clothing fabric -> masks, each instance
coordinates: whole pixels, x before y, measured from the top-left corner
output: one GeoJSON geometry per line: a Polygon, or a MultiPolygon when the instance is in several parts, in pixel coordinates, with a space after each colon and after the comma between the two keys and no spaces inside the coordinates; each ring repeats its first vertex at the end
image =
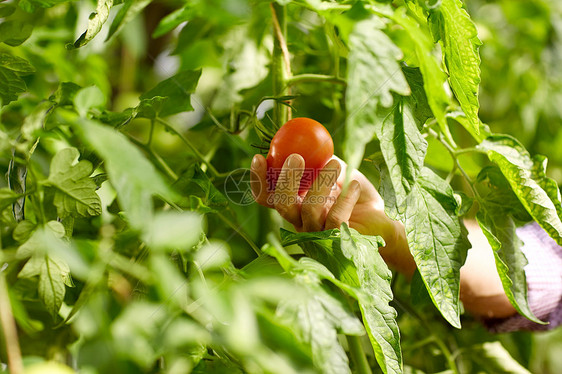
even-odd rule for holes
{"type": "Polygon", "coordinates": [[[536,222],[532,222],[516,229],[517,236],[523,241],[522,251],[529,262],[524,268],[526,275],[528,290],[528,300],[530,308],[537,318],[550,324],[544,325],[535,323],[520,315],[502,319],[491,319],[484,321],[487,327],[494,332],[506,332],[520,330],[548,330],[562,324],[562,249],[536,222]]]}

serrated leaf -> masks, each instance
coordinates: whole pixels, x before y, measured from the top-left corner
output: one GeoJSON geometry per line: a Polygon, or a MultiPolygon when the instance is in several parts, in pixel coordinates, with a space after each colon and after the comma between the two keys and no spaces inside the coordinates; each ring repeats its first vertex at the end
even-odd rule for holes
{"type": "Polygon", "coordinates": [[[381,186],[380,191],[384,198],[387,214],[392,218],[402,221],[405,226],[409,246],[423,280],[428,290],[433,302],[446,320],[454,326],[460,328],[460,310],[459,299],[460,267],[465,263],[467,251],[470,246],[465,228],[456,215],[459,207],[451,188],[446,182],[425,166],[421,171],[416,183],[401,206],[397,206],[397,198],[387,170],[381,170],[381,186]]]}
{"type": "Polygon", "coordinates": [[[39,228],[32,232],[35,226],[30,226],[31,223],[18,225],[17,229],[19,229],[18,235],[14,232],[15,240],[26,238],[28,239],[16,250],[16,258],[21,259],[25,259],[35,255],[43,255],[52,250],[57,244],[59,239],[63,237],[65,233],[64,227],[59,221],[49,221],[46,225],[39,228]]]}
{"type": "Polygon", "coordinates": [[[390,176],[396,196],[396,204],[401,207],[412,189],[423,166],[425,156],[427,149],[427,142],[417,127],[409,106],[403,98],[397,98],[394,106],[384,120],[375,126],[377,135],[380,140],[381,151],[386,164],[389,168],[390,176]]]}
{"type": "Polygon", "coordinates": [[[560,218],[562,211],[562,205],[559,192],[555,182],[545,175],[546,159],[542,158],[532,159],[526,149],[515,139],[506,135],[496,135],[488,137],[476,147],[486,152],[490,160],[498,166],[513,190],[525,208],[533,218],[559,245],[562,245],[562,222],[560,218]]]}
{"type": "Polygon", "coordinates": [[[171,77],[162,81],[156,86],[147,92],[140,96],[140,100],[146,100],[158,97],[166,97],[167,99],[162,104],[158,113],[162,117],[182,112],[193,110],[190,100],[191,94],[194,92],[201,74],[201,69],[197,70],[190,70],[182,71],[171,77]]]}
{"type": "Polygon", "coordinates": [[[87,44],[100,32],[103,25],[107,20],[109,16],[109,12],[113,5],[113,0],[98,0],[96,10],[90,15],[88,23],[87,30],[74,42],[73,47],[75,48],[79,48],[87,44]]]}
{"type": "Polygon", "coordinates": [[[358,167],[364,154],[364,147],[374,136],[377,123],[382,119],[377,114],[379,107],[390,107],[393,103],[393,92],[406,96],[410,94],[410,89],[398,63],[402,56],[400,50],[381,29],[386,25],[379,19],[375,17],[358,22],[349,37],[349,49],[346,98],[346,106],[348,113],[346,121],[346,136],[344,144],[344,154],[350,170],[358,167]]]}
{"type": "Polygon", "coordinates": [[[51,162],[50,172],[48,180],[50,185],[56,189],[54,200],[58,215],[63,218],[72,215],[77,215],[85,217],[99,215],[101,214],[101,201],[96,192],[97,187],[94,181],[90,177],[92,170],[91,162],[84,160],[77,162],[80,155],[76,148],[66,148],[58,152],[53,158],[51,162]]]}
{"type": "MultiPolygon", "coordinates": [[[[384,373],[402,373],[402,359],[400,347],[398,327],[396,321],[396,312],[388,303],[393,297],[390,287],[391,273],[378,251],[379,247],[384,245],[382,238],[362,235],[343,224],[340,230],[331,230],[314,233],[291,233],[283,230],[281,234],[284,245],[299,243],[307,255],[320,262],[323,266],[314,266],[315,273],[330,281],[354,298],[358,300],[364,323],[375,353],[377,361],[384,373]]],[[[311,262],[303,259],[303,264],[310,266],[311,262]]],[[[283,265],[283,259],[279,262],[283,265]]]]}
{"type": "Polygon", "coordinates": [[[228,205],[228,200],[212,183],[208,177],[197,164],[192,164],[174,183],[172,187],[179,193],[189,198],[189,203],[183,203],[193,209],[200,208],[205,210],[205,213],[212,212],[216,212],[225,209],[228,205]],[[193,205],[192,197],[198,197],[193,205]]]}
{"type": "Polygon", "coordinates": [[[277,314],[281,321],[290,326],[297,326],[300,339],[312,347],[312,355],[315,365],[325,373],[350,373],[348,358],[337,337],[338,333],[343,333],[349,335],[364,335],[364,330],[360,322],[342,299],[341,295],[335,294],[322,284],[323,279],[334,280],[333,274],[319,263],[309,258],[305,257],[298,261],[293,260],[282,248],[271,246],[266,248],[266,252],[276,257],[285,270],[291,274],[296,283],[302,286],[306,293],[304,300],[287,300],[278,306],[277,314]]]}
{"type": "Polygon", "coordinates": [[[10,55],[5,53],[0,53],[0,66],[15,72],[21,73],[25,73],[29,74],[35,72],[35,68],[26,60],[22,58],[10,55]]]}
{"type": "Polygon", "coordinates": [[[36,70],[26,60],[4,53],[0,53],[0,105],[6,105],[13,101],[17,100],[19,94],[27,90],[27,88],[25,83],[20,76],[30,74],[36,70]]]}
{"type": "Polygon", "coordinates": [[[544,323],[535,317],[528,304],[527,289],[527,283],[524,268],[528,262],[525,256],[521,250],[522,243],[517,236],[515,231],[516,227],[510,215],[495,206],[491,207],[486,206],[484,202],[480,202],[480,211],[477,214],[477,220],[493,250],[497,270],[501,280],[505,292],[508,298],[511,303],[519,313],[535,323],[544,323]]]}
{"type": "Polygon", "coordinates": [[[482,44],[478,37],[477,30],[460,0],[442,0],[440,5],[434,8],[428,19],[436,40],[440,40],[443,50],[443,57],[449,76],[449,83],[474,132],[478,135],[480,128],[480,122],[478,116],[479,105],[478,98],[478,89],[480,81],[480,59],[478,48],[482,44]]]}
{"type": "Polygon", "coordinates": [[[400,345],[400,336],[396,320],[397,314],[395,310],[389,303],[394,298],[390,285],[392,274],[379,253],[379,248],[385,244],[380,237],[373,237],[363,236],[343,223],[341,227],[341,248],[344,255],[353,262],[356,268],[358,279],[362,292],[358,294],[358,301],[365,326],[374,350],[377,361],[384,373],[402,373],[402,355],[400,345]]]}
{"type": "Polygon", "coordinates": [[[46,308],[54,318],[58,313],[61,307],[66,291],[61,269],[57,263],[48,257],[46,257],[41,267],[40,271],[38,287],[38,293],[46,308]]]}
{"type": "Polygon", "coordinates": [[[420,25],[407,15],[404,7],[399,7],[395,13],[393,19],[405,29],[414,46],[415,53],[419,62],[419,66],[422,76],[421,78],[427,102],[441,129],[445,133],[449,132],[445,115],[447,108],[450,104],[450,100],[444,88],[444,84],[447,77],[432,54],[434,45],[430,36],[420,25]]]}
{"type": "Polygon", "coordinates": [[[402,66],[402,70],[406,78],[412,92],[409,102],[410,105],[414,114],[414,118],[419,127],[423,126],[426,123],[427,119],[434,117],[433,112],[429,105],[428,100],[424,86],[424,80],[420,69],[416,67],[402,66]]]}
{"type": "Polygon", "coordinates": [[[115,34],[119,33],[119,32],[124,26],[130,22],[147,6],[153,1],[151,0],[125,0],[122,6],[119,10],[112,23],[109,30],[106,40],[107,41],[115,34]]]}
{"type": "Polygon", "coordinates": [[[90,120],[83,119],[76,124],[79,135],[83,141],[90,145],[105,162],[105,166],[111,183],[117,192],[117,197],[132,227],[137,229],[143,227],[151,222],[153,208],[151,196],[155,194],[171,201],[175,199],[175,195],[155,168],[145,157],[124,135],[110,127],[102,125],[90,120]]]}

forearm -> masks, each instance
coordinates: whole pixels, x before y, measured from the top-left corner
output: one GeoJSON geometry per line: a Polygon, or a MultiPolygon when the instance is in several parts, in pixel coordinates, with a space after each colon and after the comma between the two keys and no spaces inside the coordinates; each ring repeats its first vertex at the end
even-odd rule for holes
{"type": "MultiPolygon", "coordinates": [[[[472,247],[468,252],[466,263],[461,269],[460,280],[460,297],[465,309],[473,315],[489,318],[502,318],[514,315],[516,311],[509,301],[503,289],[502,283],[496,270],[494,255],[484,235],[475,221],[465,221],[469,233],[469,237],[472,247]]],[[[414,259],[409,249],[403,224],[397,221],[389,220],[393,222],[390,226],[386,223],[384,227],[389,227],[395,231],[388,232],[381,231],[387,245],[379,251],[389,266],[410,279],[416,268],[414,259]]]]}
{"type": "Polygon", "coordinates": [[[477,223],[473,221],[464,221],[469,233],[468,237],[473,246],[468,252],[467,259],[464,265],[461,269],[460,282],[460,297],[466,310],[474,315],[481,316],[487,318],[503,318],[511,316],[517,313],[515,309],[509,301],[505,293],[499,276],[496,269],[495,261],[493,252],[486,238],[480,229],[477,223]]]}

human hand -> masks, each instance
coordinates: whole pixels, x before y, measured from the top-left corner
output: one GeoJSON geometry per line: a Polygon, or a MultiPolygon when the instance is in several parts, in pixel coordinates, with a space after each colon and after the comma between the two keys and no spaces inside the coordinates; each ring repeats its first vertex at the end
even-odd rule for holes
{"type": "Polygon", "coordinates": [[[276,184],[274,192],[270,190],[267,179],[267,164],[263,155],[255,155],[251,164],[252,176],[251,185],[254,198],[259,204],[277,210],[281,216],[293,225],[297,231],[320,231],[339,227],[344,222],[364,235],[381,235],[387,244],[379,251],[388,264],[409,276],[414,273],[415,263],[409,251],[403,226],[400,222],[392,220],[384,213],[384,203],[377,190],[363,174],[356,170],[351,172],[351,180],[346,191],[342,193],[347,164],[334,156],[318,174],[311,187],[303,197],[299,195],[300,180],[304,170],[305,160],[298,154],[292,154],[286,159],[276,184]]]}

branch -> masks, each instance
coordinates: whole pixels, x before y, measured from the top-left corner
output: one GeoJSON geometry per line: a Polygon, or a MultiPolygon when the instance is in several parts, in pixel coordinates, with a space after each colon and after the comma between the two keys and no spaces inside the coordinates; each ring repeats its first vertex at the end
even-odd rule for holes
{"type": "Polygon", "coordinates": [[[347,82],[343,79],[339,78],[335,76],[328,75],[312,74],[299,74],[288,79],[286,83],[290,86],[295,85],[300,83],[317,82],[323,82],[337,84],[347,86],[347,82]]]}
{"type": "Polygon", "coordinates": [[[10,299],[9,300],[8,290],[3,270],[0,270],[0,320],[6,345],[6,350],[8,361],[9,372],[13,374],[19,374],[23,373],[23,367],[17,332],[15,321],[12,313],[10,299]]]}

